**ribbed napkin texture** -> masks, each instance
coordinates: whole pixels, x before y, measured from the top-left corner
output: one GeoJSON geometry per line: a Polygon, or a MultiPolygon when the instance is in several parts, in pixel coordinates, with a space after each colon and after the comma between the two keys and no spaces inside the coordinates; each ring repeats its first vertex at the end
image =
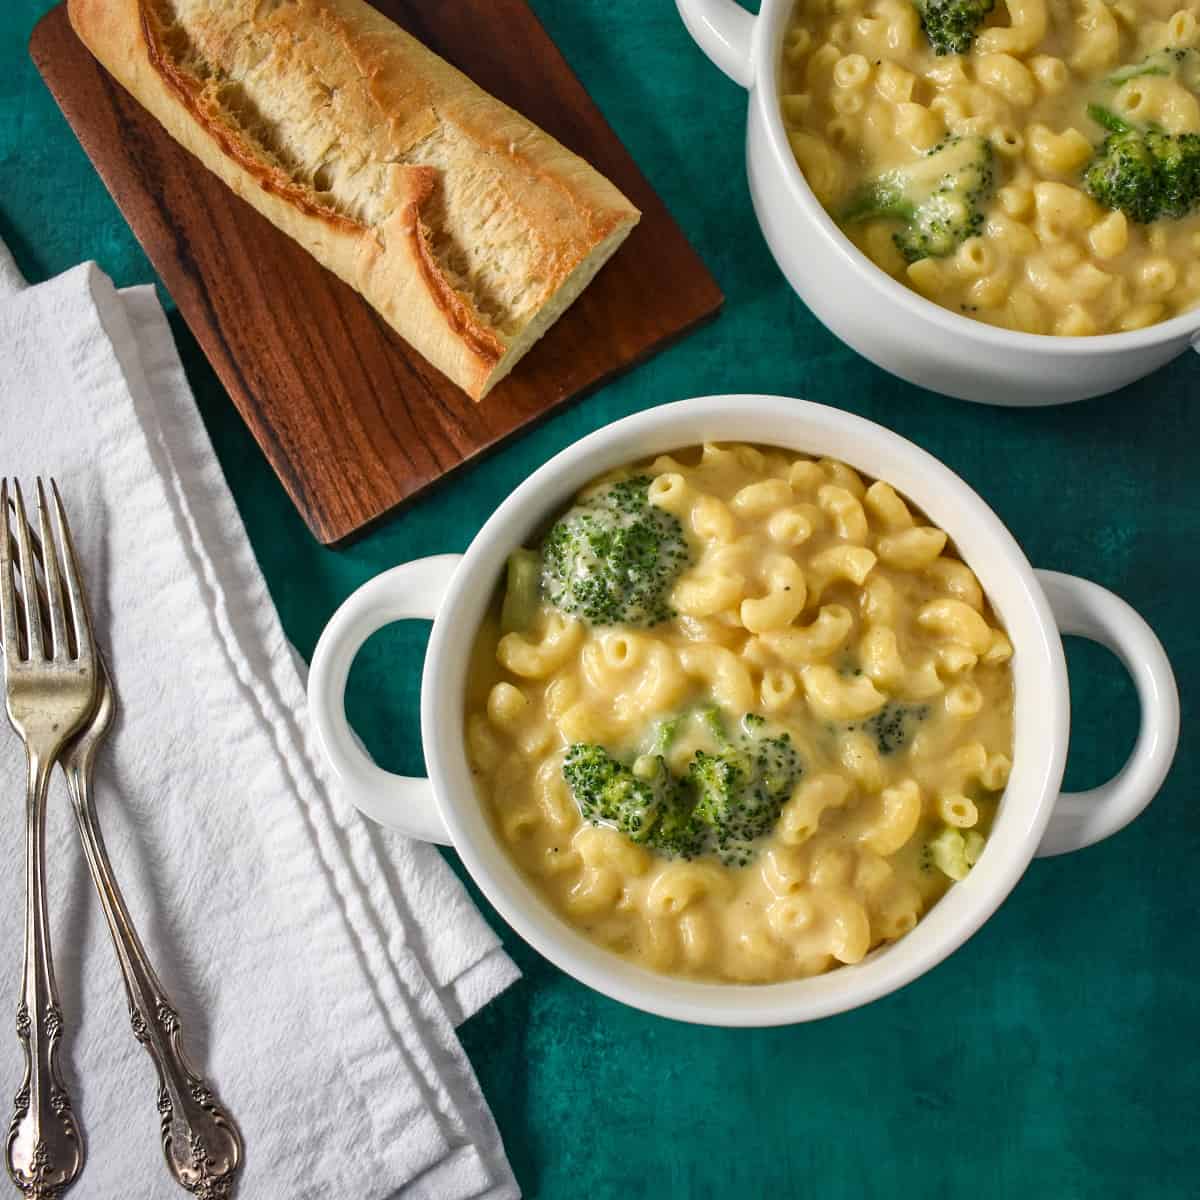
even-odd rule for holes
{"type": "MultiPolygon", "coordinates": [[[[118,292],[93,263],[28,289],[0,245],[0,474],[56,476],[66,497],[99,631],[117,682],[121,717],[100,762],[96,796],[108,846],[133,914],[183,1018],[187,1046],[241,1124],[246,1141],[243,1200],[512,1197],[519,1195],[493,1121],[453,1027],[514,980],[517,972],[437,851],[372,827],[334,793],[309,731],[299,671],[191,395],[163,312],[150,286],[118,292]]],[[[50,793],[48,862],[55,958],[67,1030],[65,1063],[90,1151],[80,1197],[176,1197],[160,1156],[153,1064],[133,1039],[119,973],[72,825],[60,775],[50,793]]],[[[0,848],[0,952],[15,1014],[24,911],[22,764],[19,744],[4,723],[0,728],[0,779],[7,781],[9,818],[0,848]]],[[[0,1039],[0,1085],[15,1093],[22,1072],[19,1046],[13,1033],[0,1039]]]]}

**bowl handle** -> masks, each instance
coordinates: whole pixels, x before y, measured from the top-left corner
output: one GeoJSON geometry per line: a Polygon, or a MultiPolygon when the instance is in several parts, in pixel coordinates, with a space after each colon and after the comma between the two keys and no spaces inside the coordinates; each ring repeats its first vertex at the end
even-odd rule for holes
{"type": "Polygon", "coordinates": [[[421,559],[392,568],[361,586],[336,611],[321,636],[313,656],[308,683],[309,706],[319,744],[346,795],[363,813],[380,823],[419,840],[450,846],[451,838],[439,812],[429,779],[399,776],[376,765],[352,731],[345,713],[345,692],[351,665],[365,641],[381,627],[402,619],[434,619],[462,555],[445,555],[421,559]]]}
{"type": "Polygon", "coordinates": [[[1073,576],[1040,570],[1036,573],[1049,602],[1061,634],[1082,636],[1106,646],[1116,654],[1135,682],[1141,711],[1140,729],[1132,754],[1117,776],[1091,791],[1060,794],[1036,855],[1041,858],[1086,847],[1115,833],[1136,817],[1153,799],[1168,773],[1177,745],[1180,721],[1178,692],[1171,667],[1161,643],[1144,619],[1122,599],[1096,584],[1073,576]]]}
{"type": "Polygon", "coordinates": [[[753,85],[752,45],[755,17],[733,0],[676,0],[681,18],[693,38],[711,61],[735,82],[748,89],[753,85]]]}

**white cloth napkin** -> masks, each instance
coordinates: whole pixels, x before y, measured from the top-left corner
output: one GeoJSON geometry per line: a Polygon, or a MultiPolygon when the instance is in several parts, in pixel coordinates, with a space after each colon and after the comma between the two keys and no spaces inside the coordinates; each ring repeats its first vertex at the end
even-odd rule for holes
{"type": "MultiPolygon", "coordinates": [[[[183,1020],[186,1046],[241,1125],[247,1148],[240,1197],[464,1200],[518,1196],[499,1135],[452,1027],[517,978],[515,969],[436,850],[372,828],[332,791],[308,729],[301,678],[190,393],[163,313],[150,286],[118,292],[93,263],[29,288],[0,244],[0,475],[56,475],[66,500],[87,577],[98,631],[116,677],[121,719],[100,762],[97,793],[101,824],[132,911],[183,1020]]],[[[65,788],[57,775],[50,796],[48,847],[53,943],[67,1031],[65,1061],[89,1151],[80,1196],[179,1196],[160,1158],[153,1064],[133,1039],[116,963],[69,816],[65,788]]],[[[0,774],[10,817],[0,825],[0,958],[6,965],[0,1003],[16,1004],[24,908],[22,770],[19,744],[0,720],[0,774]]],[[[0,1038],[0,1086],[15,1092],[22,1066],[13,1032],[0,1038]]]]}

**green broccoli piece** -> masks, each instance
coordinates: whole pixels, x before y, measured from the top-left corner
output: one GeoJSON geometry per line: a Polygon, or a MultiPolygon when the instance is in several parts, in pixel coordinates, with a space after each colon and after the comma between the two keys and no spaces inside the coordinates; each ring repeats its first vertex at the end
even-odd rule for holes
{"type": "Polygon", "coordinates": [[[706,732],[720,747],[728,744],[728,737],[723,716],[718,706],[710,704],[700,709],[697,715],[701,726],[706,732]]]}
{"type": "Polygon", "coordinates": [[[861,188],[842,213],[843,222],[856,222],[878,218],[895,218],[904,224],[892,238],[907,262],[951,255],[964,240],[981,232],[984,220],[983,207],[992,191],[994,177],[991,145],[979,136],[949,137],[913,163],[890,170],[861,188]]]}
{"type": "Polygon", "coordinates": [[[680,733],[682,718],[677,716],[656,722],[650,743],[649,754],[659,756],[665,755],[680,733]]]}
{"type": "Polygon", "coordinates": [[[577,742],[569,747],[563,765],[563,775],[584,819],[596,824],[607,824],[636,842],[669,856],[694,857],[705,850],[706,831],[693,818],[695,801],[685,781],[673,776],[661,754],[645,754],[627,767],[598,745],[577,742]]]}
{"type": "Polygon", "coordinates": [[[1124,134],[1132,132],[1136,132],[1133,126],[1105,107],[1095,104],[1088,104],[1087,109],[1088,116],[1095,122],[1113,134],[1124,134]]]}
{"type": "Polygon", "coordinates": [[[893,754],[907,746],[915,731],[915,725],[929,716],[929,705],[907,705],[892,701],[860,724],[849,726],[853,729],[860,728],[875,740],[879,754],[886,756],[893,754]]]}
{"type": "Polygon", "coordinates": [[[1104,81],[1107,86],[1118,87],[1133,79],[1145,77],[1178,77],[1187,86],[1194,90],[1200,82],[1200,55],[1191,47],[1171,47],[1152,53],[1140,62],[1122,68],[1108,76],[1104,81]]]}
{"type": "Polygon", "coordinates": [[[541,560],[537,552],[526,549],[518,549],[509,556],[506,573],[506,589],[501,614],[501,632],[524,632],[531,626],[539,604],[541,560]]]}
{"type": "Polygon", "coordinates": [[[1120,211],[1137,223],[1148,224],[1160,219],[1184,217],[1200,205],[1200,134],[1190,133],[1172,135],[1154,127],[1138,128],[1101,106],[1089,105],[1089,117],[1110,132],[1084,172],[1084,185],[1089,194],[1105,207],[1120,211]]]}
{"type": "Polygon", "coordinates": [[[937,55],[964,54],[969,51],[977,31],[994,6],[995,0],[913,0],[920,16],[922,28],[937,55]]]}
{"type": "Polygon", "coordinates": [[[596,744],[576,743],[569,747],[563,766],[564,777],[583,816],[587,821],[612,825],[635,842],[644,842],[649,839],[664,807],[672,802],[677,785],[660,756],[644,756],[632,768],[624,765],[596,744]]]}
{"type": "Polygon", "coordinates": [[[673,515],[648,503],[649,478],[640,476],[612,483],[595,491],[560,518],[549,531],[542,548],[542,588],[549,602],[564,612],[575,614],[594,625],[626,624],[651,626],[673,615],[666,598],[676,577],[689,561],[690,555],[681,524],[673,515]]]}
{"type": "Polygon", "coordinates": [[[734,739],[727,736],[716,708],[700,711],[719,747],[715,753],[696,751],[685,778],[674,777],[661,752],[678,734],[683,717],[657,723],[652,741],[653,750],[626,766],[600,746],[586,743],[571,744],[564,760],[563,775],[585,821],[609,825],[660,855],[689,859],[717,852],[728,865],[745,865],[753,855],[753,842],[771,830],[803,769],[788,733],[770,734],[764,718],[747,713],[734,739]]]}
{"type": "Polygon", "coordinates": [[[972,830],[966,833],[954,828],[943,826],[934,836],[927,841],[922,851],[922,868],[928,871],[935,868],[956,882],[963,880],[982,854],[986,840],[978,831],[972,830]]]}
{"type": "Polygon", "coordinates": [[[650,847],[666,857],[695,858],[707,851],[709,838],[708,830],[695,812],[695,797],[685,780],[677,780],[677,790],[672,803],[664,808],[648,842],[650,847]]]}
{"type": "Polygon", "coordinates": [[[709,828],[711,839],[727,865],[748,863],[753,841],[771,831],[803,768],[788,733],[770,735],[762,718],[750,713],[742,722],[737,738],[723,740],[723,747],[714,754],[698,750],[689,767],[689,780],[696,792],[695,819],[709,828]]]}

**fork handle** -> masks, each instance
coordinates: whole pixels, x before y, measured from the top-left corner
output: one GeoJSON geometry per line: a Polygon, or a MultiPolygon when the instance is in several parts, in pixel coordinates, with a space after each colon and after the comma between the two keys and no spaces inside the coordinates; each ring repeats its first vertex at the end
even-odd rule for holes
{"type": "Polygon", "coordinates": [[[22,1084],[14,1099],[14,1110],[6,1145],[6,1163],[13,1182],[30,1200],[55,1200],[76,1180],[84,1164],[84,1145],[57,1062],[64,1025],[52,966],[46,896],[44,839],[46,794],[51,764],[30,751],[26,829],[27,879],[25,946],[21,999],[18,1003],[16,1029],[24,1051],[25,1069],[22,1084]]]}
{"type": "Polygon", "coordinates": [[[161,1120],[161,1145],[170,1173],[183,1188],[203,1200],[225,1200],[229,1195],[243,1156],[242,1139],[235,1123],[206,1082],[190,1064],[183,1049],[181,1020],[151,965],[114,876],[90,796],[90,770],[72,766],[65,769],[83,847],[112,938],[125,985],[134,1037],[145,1047],[156,1067],[158,1082],[157,1105],[161,1120]]]}

